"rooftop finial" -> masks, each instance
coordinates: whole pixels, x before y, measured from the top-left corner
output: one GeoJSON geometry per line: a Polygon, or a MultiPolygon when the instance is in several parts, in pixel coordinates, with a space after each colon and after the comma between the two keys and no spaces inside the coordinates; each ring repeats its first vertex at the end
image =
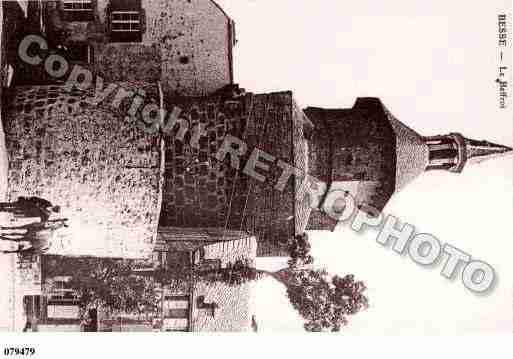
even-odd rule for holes
{"type": "Polygon", "coordinates": [[[467,159],[468,163],[480,163],[489,159],[500,157],[513,153],[513,149],[509,147],[493,143],[486,141],[479,141],[465,138],[467,159]]]}

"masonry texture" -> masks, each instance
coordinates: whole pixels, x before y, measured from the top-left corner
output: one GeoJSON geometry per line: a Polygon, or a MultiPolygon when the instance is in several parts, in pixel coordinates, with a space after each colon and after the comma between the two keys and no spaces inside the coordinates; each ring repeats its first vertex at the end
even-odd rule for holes
{"type": "MultiPolygon", "coordinates": [[[[219,306],[214,316],[210,315],[209,311],[193,308],[192,325],[194,331],[223,332],[238,332],[250,330],[251,323],[251,319],[254,309],[254,283],[248,282],[235,286],[231,286],[221,282],[211,283],[203,281],[199,281],[194,286],[194,297],[205,296],[205,302],[211,303],[215,302],[219,306]]],[[[242,237],[238,240],[227,241],[210,245],[205,247],[205,259],[220,259],[223,267],[238,260],[248,260],[250,263],[255,261],[257,250],[257,242],[254,237],[246,236],[242,237]]]]}
{"type": "Polygon", "coordinates": [[[411,129],[400,122],[385,108],[384,109],[396,135],[397,141],[396,149],[397,159],[397,166],[395,186],[397,191],[401,190],[409,183],[424,172],[429,162],[429,150],[424,138],[411,129]]]}
{"type": "MultiPolygon", "coordinates": [[[[97,46],[98,54],[96,57],[96,73],[108,82],[133,81],[141,81],[149,83],[157,83],[162,78],[161,57],[161,52],[159,47],[155,44],[151,45],[139,44],[112,43],[97,46]]],[[[138,90],[138,87],[134,87],[129,90],[138,90]]]]}
{"type": "Polygon", "coordinates": [[[177,139],[178,127],[165,137],[166,151],[166,164],[163,206],[160,225],[170,227],[216,227],[234,230],[244,230],[255,235],[259,240],[258,254],[283,253],[283,246],[289,238],[306,226],[308,209],[297,209],[301,221],[296,222],[295,183],[291,178],[282,192],[274,188],[283,171],[274,163],[269,163],[269,171],[256,170],[267,178],[263,184],[242,171],[253,149],[264,151],[291,166],[298,162],[299,167],[306,167],[306,146],[301,128],[294,131],[295,125],[302,128],[304,115],[297,107],[290,92],[263,95],[247,95],[236,100],[223,100],[218,97],[191,99],[178,105],[183,111],[181,117],[187,120],[191,129],[200,124],[207,131],[207,135],[201,138],[198,147],[191,146],[191,130],[184,140],[177,139]],[[249,149],[241,159],[240,169],[233,169],[229,155],[221,163],[215,158],[227,135],[242,139],[249,149]],[[294,154],[294,141],[302,147],[294,154]]]}
{"type": "MultiPolygon", "coordinates": [[[[62,42],[71,49],[78,44],[88,44],[92,49],[92,67],[97,66],[98,72],[110,81],[157,80],[161,81],[165,93],[170,96],[200,96],[209,94],[231,83],[233,79],[232,49],[235,43],[234,27],[233,22],[215,2],[210,0],[162,0],[120,1],[96,0],[93,4],[93,16],[87,21],[70,21],[67,17],[60,1],[45,1],[43,10],[47,31],[52,34],[62,30],[66,35],[62,42]],[[114,7],[126,10],[139,10],[138,3],[140,3],[141,34],[140,43],[118,43],[109,37],[110,8],[114,7]]],[[[35,23],[39,20],[37,16],[33,16],[35,23]]]]}
{"type": "Polygon", "coordinates": [[[197,96],[209,94],[232,82],[232,49],[233,45],[232,22],[224,12],[212,0],[143,0],[142,5],[146,15],[146,31],[143,35],[143,42],[159,43],[162,54],[162,80],[166,94],[186,96],[197,96]]]}
{"type": "MultiPolygon", "coordinates": [[[[379,100],[374,98],[363,98],[358,100],[352,109],[327,109],[309,108],[304,111],[309,119],[314,123],[315,129],[311,144],[310,159],[311,173],[327,186],[328,191],[336,190],[345,191],[353,196],[357,205],[369,205],[378,210],[382,210],[396,189],[397,176],[401,182],[408,171],[404,169],[397,173],[397,154],[408,153],[408,148],[404,148],[402,139],[396,147],[397,137],[383,106],[379,100]]],[[[332,230],[337,222],[319,212],[314,212],[311,217],[308,229],[328,229],[332,230]]],[[[397,121],[397,131],[404,126],[397,121]]]]}
{"type": "Polygon", "coordinates": [[[9,198],[14,201],[18,196],[36,196],[44,198],[62,207],[62,216],[70,220],[69,234],[79,246],[87,244],[80,241],[97,243],[94,253],[114,256],[139,257],[146,251],[151,251],[151,244],[156,236],[161,197],[161,165],[162,157],[159,137],[149,135],[125,120],[123,115],[108,107],[93,107],[84,101],[86,93],[79,91],[67,92],[60,86],[39,86],[35,87],[17,87],[11,95],[4,120],[8,154],[10,159],[9,180],[9,198]]]}

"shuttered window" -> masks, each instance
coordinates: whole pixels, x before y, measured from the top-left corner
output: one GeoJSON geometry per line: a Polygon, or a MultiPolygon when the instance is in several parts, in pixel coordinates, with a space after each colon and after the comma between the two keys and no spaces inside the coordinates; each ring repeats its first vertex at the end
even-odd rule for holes
{"type": "Polygon", "coordinates": [[[111,42],[142,42],[142,11],[140,1],[111,1],[110,18],[110,38],[111,42]]]}
{"type": "Polygon", "coordinates": [[[93,0],[63,0],[63,4],[64,18],[67,21],[89,21],[93,20],[93,0]]]}

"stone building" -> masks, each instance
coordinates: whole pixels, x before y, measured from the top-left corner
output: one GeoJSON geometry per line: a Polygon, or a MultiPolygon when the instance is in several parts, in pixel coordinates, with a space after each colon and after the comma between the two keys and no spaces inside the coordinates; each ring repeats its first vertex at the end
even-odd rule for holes
{"type": "Polygon", "coordinates": [[[161,104],[175,97],[207,95],[233,82],[232,49],[235,43],[234,24],[216,3],[210,0],[178,1],[154,0],[68,0],[50,1],[30,0],[23,7],[17,2],[3,2],[2,33],[2,79],[13,68],[12,80],[4,93],[2,106],[9,164],[9,198],[25,195],[39,196],[60,204],[63,209],[62,215],[74,222],[73,229],[62,235],[79,239],[83,247],[66,254],[80,254],[122,257],[142,257],[149,254],[156,235],[162,195],[163,150],[161,136],[147,135],[124,118],[130,101],[125,101],[119,110],[109,106],[115,99],[115,92],[100,107],[87,102],[95,89],[71,91],[63,84],[75,64],[88,69],[97,77],[122,89],[135,90],[149,98],[158,99],[161,104]],[[42,34],[48,39],[49,53],[41,56],[56,54],[65,58],[69,65],[68,74],[58,77],[50,76],[43,65],[35,66],[25,63],[17,57],[19,43],[27,34],[42,34]]]}
{"type": "MultiPolygon", "coordinates": [[[[124,81],[135,82],[160,82],[167,97],[207,95],[233,82],[233,47],[235,43],[235,24],[213,0],[64,0],[42,1],[30,0],[28,6],[27,27],[18,33],[43,32],[55,48],[60,47],[63,53],[70,62],[89,67],[108,82],[124,81]]],[[[26,76],[25,81],[34,82],[33,76],[26,76]]],[[[52,81],[45,77],[43,81],[52,81]]]]}
{"type": "MultiPolygon", "coordinates": [[[[198,278],[165,284],[159,283],[159,272],[163,270],[172,270],[165,266],[182,265],[187,268],[225,268],[239,261],[252,263],[256,260],[257,244],[256,238],[241,232],[229,231],[224,233],[217,228],[199,230],[195,229],[168,229],[164,235],[159,235],[153,258],[148,265],[139,265],[132,275],[153,279],[157,285],[154,295],[156,301],[161,301],[158,310],[145,313],[118,313],[114,316],[104,308],[89,309],[89,313],[94,312],[95,321],[93,330],[130,332],[151,331],[180,331],[231,332],[250,331],[254,312],[253,289],[254,283],[248,282],[229,284],[223,281],[209,281],[198,278]]],[[[31,322],[36,323],[39,331],[77,331],[84,330],[80,298],[75,290],[69,285],[78,266],[83,267],[83,263],[74,258],[59,256],[42,256],[39,265],[42,279],[38,281],[39,291],[36,295],[26,296],[24,308],[27,318],[32,318],[31,322]]],[[[107,269],[113,264],[112,260],[94,259],[90,266],[97,266],[101,261],[107,269]]],[[[91,272],[91,276],[98,274],[91,272]]]]}
{"type": "Polygon", "coordinates": [[[70,226],[59,232],[65,237],[72,238],[80,252],[80,246],[86,252],[70,253],[75,254],[138,258],[149,254],[157,232],[162,191],[161,167],[163,159],[159,137],[148,135],[142,130],[125,121],[122,115],[108,108],[92,106],[84,102],[84,93],[79,92],[71,93],[58,86],[17,86],[9,92],[10,97],[4,117],[4,127],[9,164],[9,197],[14,200],[19,196],[37,196],[61,205],[61,216],[69,220],[70,226]]]}
{"type": "MultiPolygon", "coordinates": [[[[468,140],[459,134],[430,137],[421,136],[394,118],[377,98],[359,98],[352,109],[327,109],[311,108],[301,111],[296,104],[291,92],[251,95],[225,101],[215,96],[191,100],[181,105],[183,118],[187,119],[193,128],[200,123],[207,131],[196,146],[191,145],[191,135],[185,137],[185,141],[176,140],[177,130],[164,137],[166,152],[163,202],[160,225],[171,227],[216,227],[228,230],[244,230],[257,236],[259,243],[258,256],[286,256],[286,243],[288,239],[307,230],[332,230],[338,222],[325,212],[330,203],[328,194],[334,191],[352,195],[357,205],[372,214],[381,211],[394,193],[400,190],[425,171],[442,170],[461,172],[466,164],[510,153],[510,148],[483,141],[468,140]],[[218,161],[216,154],[225,147],[227,135],[244,143],[244,149],[233,167],[233,154],[227,154],[223,161],[218,161]],[[258,159],[264,164],[256,170],[257,176],[251,175],[247,170],[256,149],[272,156],[258,159]],[[312,177],[312,189],[308,196],[300,189],[306,174],[312,177]],[[279,183],[288,165],[303,174],[287,177],[286,183],[279,183]]],[[[236,140],[232,145],[240,151],[236,140]]]]}
{"type": "MultiPolygon", "coordinates": [[[[310,173],[326,185],[326,191],[345,191],[352,195],[357,205],[369,213],[374,215],[381,212],[394,193],[399,191],[426,171],[441,170],[460,173],[468,163],[475,163],[511,153],[511,148],[487,142],[468,139],[457,133],[441,136],[423,137],[396,119],[377,98],[362,98],[357,100],[352,109],[330,109],[308,108],[304,112],[317,128],[311,142],[310,159],[312,166],[310,173]]],[[[337,222],[322,213],[325,206],[321,201],[319,209],[311,215],[308,229],[333,229],[337,222]]],[[[333,204],[328,200],[328,206],[333,204]]]]}
{"type": "Polygon", "coordinates": [[[4,95],[4,121],[10,166],[9,191],[11,198],[20,195],[38,195],[61,204],[65,214],[77,222],[69,236],[76,238],[101,238],[106,248],[92,252],[124,257],[149,255],[159,230],[171,228],[216,228],[224,231],[244,231],[258,238],[258,256],[286,255],[285,246],[290,238],[309,229],[333,229],[337,222],[325,213],[331,191],[352,194],[359,206],[381,211],[392,195],[426,170],[461,171],[466,163],[510,152],[510,148],[481,141],[468,140],[459,134],[424,138],[394,118],[377,98],[358,99],[352,109],[299,109],[291,92],[234,95],[220,89],[233,84],[232,51],[235,40],[233,23],[213,1],[207,0],[62,0],[58,1],[29,1],[25,14],[16,4],[4,5],[8,30],[4,62],[15,65],[13,85],[4,95]],[[43,68],[15,63],[17,40],[30,30],[46,34],[54,51],[68,59],[71,65],[79,64],[90,69],[107,84],[141,90],[150,98],[156,99],[159,110],[171,110],[176,104],[181,110],[180,118],[188,130],[181,136],[182,125],[148,135],[124,117],[126,102],[116,109],[109,105],[113,98],[100,105],[89,104],[93,89],[65,91],[64,77],[49,79],[43,68]],[[219,159],[217,153],[225,151],[226,139],[238,140],[239,160],[229,155],[219,159]],[[311,196],[304,196],[303,185],[306,174],[316,179],[311,196]],[[283,179],[283,173],[295,167],[301,174],[283,179]],[[193,128],[203,128],[203,133],[195,139],[193,128]],[[251,168],[258,161],[258,169],[251,168]]]}
{"type": "MultiPolygon", "coordinates": [[[[246,282],[236,285],[231,285],[221,281],[213,282],[202,280],[195,280],[183,290],[178,290],[165,289],[163,294],[162,331],[235,332],[250,331],[254,310],[254,294],[253,289],[254,283],[246,282]]],[[[193,265],[220,268],[225,268],[239,260],[251,263],[255,262],[257,251],[257,243],[256,238],[242,232],[234,231],[224,231],[214,228],[208,229],[172,229],[165,231],[165,235],[159,235],[159,241],[169,250],[180,250],[196,248],[192,253],[193,265]]]]}

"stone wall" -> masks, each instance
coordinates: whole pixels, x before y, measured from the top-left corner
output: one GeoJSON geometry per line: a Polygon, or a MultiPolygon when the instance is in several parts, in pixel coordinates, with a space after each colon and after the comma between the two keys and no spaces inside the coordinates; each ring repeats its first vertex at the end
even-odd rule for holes
{"type": "Polygon", "coordinates": [[[251,301],[253,282],[246,283],[236,286],[230,286],[222,282],[212,283],[202,281],[195,284],[194,291],[194,296],[195,300],[199,296],[205,296],[205,303],[217,303],[219,307],[215,310],[215,316],[211,316],[211,310],[194,308],[192,318],[192,331],[215,332],[242,332],[250,330],[252,311],[251,301]]]}
{"type": "MultiPolygon", "coordinates": [[[[226,135],[232,135],[242,139],[247,119],[247,107],[246,102],[222,102],[217,98],[194,99],[178,105],[182,110],[181,118],[187,120],[189,130],[184,139],[177,139],[178,127],[165,137],[166,161],[164,195],[164,202],[162,210],[161,225],[168,227],[214,227],[225,228],[229,209],[228,205],[234,189],[236,178],[236,171],[229,166],[229,162],[221,163],[215,160],[215,155],[221,146],[226,135]],[[208,132],[200,140],[196,148],[190,144],[192,129],[200,125],[208,132]]],[[[240,219],[236,220],[232,218],[232,224],[228,229],[240,229],[240,219]]],[[[247,187],[243,186],[241,191],[247,187]]]]}
{"type": "Polygon", "coordinates": [[[230,20],[222,10],[211,0],[143,0],[142,4],[146,14],[146,31],[143,35],[143,42],[160,43],[162,54],[162,68],[164,91],[169,95],[192,96],[200,96],[209,94],[232,82],[232,69],[231,56],[232,46],[230,32],[230,20]]]}
{"type": "MultiPolygon", "coordinates": [[[[154,62],[158,61],[160,79],[167,96],[200,96],[209,94],[231,83],[233,75],[232,60],[233,37],[231,21],[223,11],[212,0],[141,0],[143,15],[143,24],[142,42],[145,46],[158,48],[158,55],[155,59],[145,62],[137,62],[138,56],[130,57],[126,47],[133,46],[135,54],[142,44],[130,43],[120,47],[109,43],[107,28],[108,23],[107,12],[108,0],[97,0],[95,8],[95,20],[88,23],[64,23],[70,34],[69,40],[78,41],[89,41],[94,44],[96,52],[96,61],[100,63],[110,62],[117,65],[130,62],[138,63],[129,66],[154,68],[154,62]]],[[[136,79],[141,72],[129,73],[130,78],[122,76],[116,72],[123,72],[123,66],[108,66],[113,77],[122,77],[123,81],[136,79]]]]}
{"type": "Polygon", "coordinates": [[[166,149],[166,164],[163,207],[160,225],[168,227],[188,227],[192,228],[213,227],[235,230],[245,230],[258,237],[258,255],[270,255],[283,253],[283,245],[296,232],[295,201],[295,184],[293,180],[289,180],[284,191],[275,190],[275,186],[283,171],[275,164],[279,159],[292,166],[295,162],[293,143],[293,129],[296,116],[303,116],[301,111],[294,111],[296,106],[290,92],[258,95],[248,95],[238,100],[224,100],[215,97],[192,99],[178,106],[183,110],[181,117],[187,121],[189,129],[201,124],[208,134],[200,139],[198,149],[190,145],[191,135],[186,135],[183,141],[176,138],[178,128],[165,137],[166,149]],[[232,168],[229,156],[221,163],[215,157],[227,134],[243,140],[249,149],[241,159],[240,171],[232,168]],[[276,161],[270,164],[269,171],[256,170],[267,178],[264,184],[252,178],[242,171],[250,155],[255,148],[268,153],[275,157],[276,161]]]}
{"type": "Polygon", "coordinates": [[[150,255],[157,230],[161,201],[161,164],[162,159],[160,139],[147,134],[125,121],[123,115],[107,107],[93,107],[84,101],[86,93],[74,89],[71,93],[58,86],[39,86],[35,87],[17,87],[11,95],[4,120],[9,164],[9,198],[14,201],[18,196],[36,196],[44,198],[63,208],[60,216],[70,219],[70,227],[61,231],[62,247],[52,247],[52,251],[66,251],[60,254],[106,256],[136,258],[150,255]]]}
{"type": "MultiPolygon", "coordinates": [[[[378,99],[359,99],[352,109],[340,109],[328,110],[316,108],[309,108],[304,111],[315,126],[311,149],[309,153],[312,173],[329,186],[328,190],[347,190],[354,198],[358,205],[365,204],[370,205],[379,210],[383,208],[395,190],[396,166],[396,141],[395,134],[384,112],[378,99]]],[[[333,230],[336,221],[316,212],[311,218],[310,230],[333,230]]]]}
{"type": "MultiPolygon", "coordinates": [[[[302,175],[311,174],[309,155],[310,147],[309,140],[313,130],[313,125],[303,112],[296,104],[293,108],[294,113],[293,118],[293,131],[294,153],[294,167],[301,171],[302,175]]],[[[308,196],[300,196],[300,194],[304,179],[300,178],[295,178],[294,180],[296,196],[295,207],[295,235],[301,235],[306,230],[310,216],[312,211],[312,207],[308,196]]]]}
{"type": "Polygon", "coordinates": [[[110,43],[108,44],[98,44],[95,46],[96,60],[95,66],[97,75],[102,77],[106,82],[133,81],[141,81],[151,83],[156,83],[162,79],[162,63],[160,47],[156,44],[148,45],[142,44],[110,43]]]}

